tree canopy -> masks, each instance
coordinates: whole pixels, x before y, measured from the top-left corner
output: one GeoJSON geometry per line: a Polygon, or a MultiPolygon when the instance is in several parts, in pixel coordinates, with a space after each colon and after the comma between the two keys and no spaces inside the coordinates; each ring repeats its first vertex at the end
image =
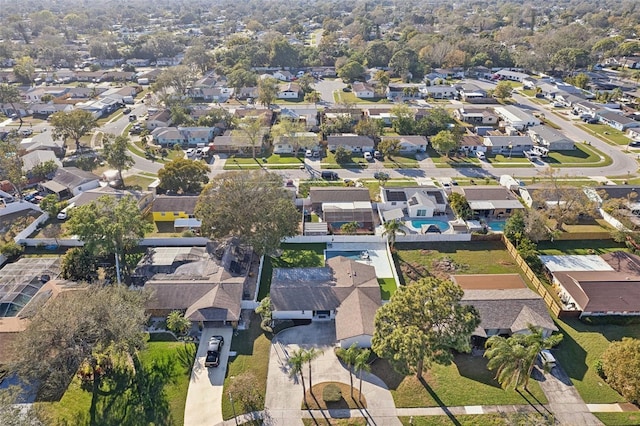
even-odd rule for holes
{"type": "Polygon", "coordinates": [[[85,244],[85,248],[95,255],[114,255],[120,268],[115,271],[120,280],[120,272],[124,273],[126,279],[130,274],[130,266],[126,261],[126,254],[136,247],[145,234],[152,230],[152,225],[143,218],[136,201],[132,196],[127,195],[119,199],[111,196],[105,195],[90,203],[73,209],[68,223],[68,232],[79,237],[85,244]]]}
{"type": "Polygon", "coordinates": [[[80,139],[85,135],[92,131],[97,125],[97,121],[93,115],[88,111],[80,109],[75,109],[69,112],[60,111],[55,113],[50,116],[50,122],[53,127],[53,137],[65,141],[70,138],[75,142],[77,151],[80,149],[80,139]]]}
{"type": "Polygon", "coordinates": [[[372,348],[376,354],[388,360],[400,372],[406,374],[414,371],[417,377],[422,377],[423,368],[429,368],[432,363],[447,365],[453,360],[452,350],[463,352],[470,351],[470,336],[480,322],[479,314],[472,306],[459,304],[464,292],[458,285],[450,281],[428,277],[399,288],[394,294],[389,302],[378,309],[375,320],[375,330],[372,340],[372,348]]]}
{"type": "Polygon", "coordinates": [[[252,171],[250,172],[229,172],[216,176],[203,190],[196,207],[196,216],[202,220],[201,230],[204,235],[217,239],[236,237],[253,248],[258,254],[273,253],[278,249],[283,238],[297,235],[300,215],[292,201],[290,195],[283,185],[282,179],[279,175],[262,171],[252,171]]]}
{"type": "Polygon", "coordinates": [[[18,372],[22,378],[37,381],[40,385],[40,392],[45,398],[59,396],[65,391],[71,379],[83,362],[96,366],[97,357],[109,349],[117,353],[133,354],[137,350],[143,347],[145,340],[143,328],[147,318],[145,314],[145,304],[149,294],[144,291],[132,291],[123,286],[117,285],[103,286],[95,285],[89,288],[80,287],[66,291],[51,299],[37,311],[24,332],[19,333],[14,348],[16,362],[11,366],[12,370],[18,372]]]}
{"type": "Polygon", "coordinates": [[[160,180],[160,187],[166,190],[175,192],[181,194],[199,194],[203,187],[209,180],[208,176],[209,168],[205,163],[201,161],[182,158],[178,158],[165,164],[163,168],[157,173],[160,180]]]}
{"type": "Polygon", "coordinates": [[[638,404],[640,401],[640,340],[626,337],[619,341],[611,343],[602,356],[602,364],[603,370],[607,383],[631,403],[638,404]]]}
{"type": "Polygon", "coordinates": [[[118,171],[119,181],[120,179],[120,185],[124,185],[124,180],[122,174],[122,170],[127,170],[135,164],[133,157],[129,153],[128,146],[130,141],[126,135],[114,136],[116,135],[105,135],[103,138],[103,154],[107,163],[118,171]]]}

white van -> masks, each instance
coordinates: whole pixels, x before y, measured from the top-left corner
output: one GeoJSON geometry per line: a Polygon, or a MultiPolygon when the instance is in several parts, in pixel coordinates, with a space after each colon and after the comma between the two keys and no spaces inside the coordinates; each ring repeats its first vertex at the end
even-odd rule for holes
{"type": "Polygon", "coordinates": [[[539,354],[540,361],[543,367],[548,367],[549,370],[555,367],[556,365],[556,360],[555,358],[549,350],[542,350],[539,354]]]}

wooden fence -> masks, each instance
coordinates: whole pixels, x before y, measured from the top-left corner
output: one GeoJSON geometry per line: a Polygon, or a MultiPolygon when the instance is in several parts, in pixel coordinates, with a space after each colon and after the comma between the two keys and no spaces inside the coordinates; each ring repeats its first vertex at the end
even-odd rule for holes
{"type": "Polygon", "coordinates": [[[551,294],[518,252],[514,245],[503,235],[502,240],[508,251],[514,259],[516,263],[522,270],[525,276],[530,280],[534,287],[542,297],[550,310],[558,318],[566,317],[565,312],[575,315],[576,311],[564,311],[551,294]]]}

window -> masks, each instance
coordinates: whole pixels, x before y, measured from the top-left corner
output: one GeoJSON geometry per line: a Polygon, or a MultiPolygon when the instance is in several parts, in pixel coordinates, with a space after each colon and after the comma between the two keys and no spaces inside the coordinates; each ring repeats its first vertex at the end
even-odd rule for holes
{"type": "Polygon", "coordinates": [[[161,212],[161,216],[165,216],[167,214],[165,212],[161,212]]]}
{"type": "Polygon", "coordinates": [[[180,215],[180,212],[173,212],[173,215],[176,216],[180,215]]]}
{"type": "Polygon", "coordinates": [[[506,209],[506,213],[509,214],[512,212],[512,209],[506,209]]]}
{"type": "Polygon", "coordinates": [[[424,209],[418,209],[417,212],[417,216],[420,217],[425,217],[426,215],[426,210],[424,209]]]}

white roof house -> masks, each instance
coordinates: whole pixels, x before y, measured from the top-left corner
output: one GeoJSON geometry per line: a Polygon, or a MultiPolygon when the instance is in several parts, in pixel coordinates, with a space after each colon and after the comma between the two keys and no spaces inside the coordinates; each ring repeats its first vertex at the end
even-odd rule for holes
{"type": "Polygon", "coordinates": [[[615,269],[601,257],[598,255],[540,255],[539,257],[543,264],[550,272],[567,271],[612,271],[615,269]]]}
{"type": "Polygon", "coordinates": [[[515,106],[511,105],[496,107],[494,110],[498,115],[504,121],[509,125],[519,130],[522,130],[528,127],[541,125],[541,121],[539,119],[515,106]]]}

